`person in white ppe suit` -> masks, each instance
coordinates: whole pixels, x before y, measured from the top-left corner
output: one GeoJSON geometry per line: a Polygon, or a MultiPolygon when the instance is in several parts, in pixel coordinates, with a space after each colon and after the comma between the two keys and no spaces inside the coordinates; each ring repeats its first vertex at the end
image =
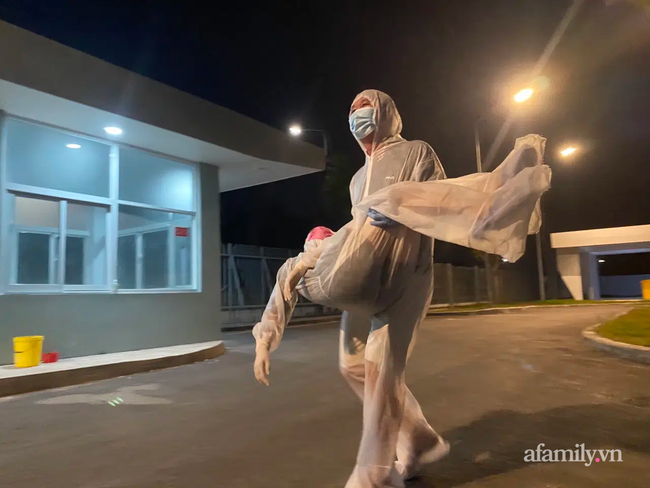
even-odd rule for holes
{"type": "Polygon", "coordinates": [[[345,488],[365,488],[404,487],[403,480],[413,477],[424,464],[434,462],[448,453],[450,447],[427,422],[418,403],[405,384],[404,371],[417,329],[430,304],[433,290],[433,238],[442,238],[448,241],[507,256],[513,261],[521,255],[538,199],[550,184],[550,173],[540,166],[542,140],[534,139],[510,155],[502,171],[448,180],[437,156],[429,145],[420,141],[406,141],[401,136],[402,123],[392,98],[376,90],[365,90],[354,99],[349,116],[350,128],[366,156],[366,163],[353,178],[350,187],[354,219],[324,242],[306,242],[305,253],[287,261],[278,272],[276,285],[262,318],[253,331],[256,341],[255,376],[266,385],[270,364],[269,353],[277,348],[298,298],[298,293],[316,303],[342,310],[339,362],[342,374],[363,403],[363,430],[356,465],[345,488]],[[528,149],[537,151],[531,168],[520,155],[528,149]]]}
{"type": "MultiPolygon", "coordinates": [[[[370,211],[371,217],[353,237],[339,257],[335,272],[323,273],[316,263],[314,276],[322,282],[316,291],[307,284],[305,294],[317,302],[341,301],[350,303],[330,303],[344,310],[341,328],[340,365],[343,375],[363,402],[364,425],[357,465],[346,487],[403,487],[403,477],[411,475],[421,461],[444,455],[449,448],[427,423],[417,402],[405,385],[404,370],[414,333],[430,302],[433,289],[433,240],[370,211]],[[373,255],[376,259],[354,259],[364,255],[373,255]],[[364,280],[363,290],[357,286],[356,280],[364,280]],[[396,471],[395,461],[398,457],[401,474],[396,471]]],[[[421,181],[444,178],[445,174],[438,158],[429,145],[420,141],[406,141],[400,136],[402,122],[392,99],[384,93],[374,90],[367,90],[358,95],[353,102],[350,117],[351,130],[366,154],[366,164],[355,176],[351,185],[352,203],[357,204],[368,194],[399,181],[421,181]]],[[[262,321],[254,333],[258,341],[258,350],[278,338],[265,333],[262,321]]],[[[331,269],[330,259],[324,265],[331,269]]]]}

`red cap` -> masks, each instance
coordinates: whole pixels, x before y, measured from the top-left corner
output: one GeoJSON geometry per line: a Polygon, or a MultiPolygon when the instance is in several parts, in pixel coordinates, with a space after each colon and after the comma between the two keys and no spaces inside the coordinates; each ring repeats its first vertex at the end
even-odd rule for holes
{"type": "Polygon", "coordinates": [[[335,233],[330,229],[323,226],[318,226],[311,230],[308,235],[306,241],[307,242],[318,239],[321,240],[331,236],[335,233]]]}

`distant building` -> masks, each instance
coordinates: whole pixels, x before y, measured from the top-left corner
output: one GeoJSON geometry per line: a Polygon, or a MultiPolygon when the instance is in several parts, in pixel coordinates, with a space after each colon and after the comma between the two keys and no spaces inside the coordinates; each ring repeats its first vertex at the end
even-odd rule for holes
{"type": "MultiPolygon", "coordinates": [[[[599,270],[599,262],[609,255],[629,253],[639,253],[650,252],[650,225],[641,225],[615,228],[595,229],[551,234],[551,247],[556,249],[558,270],[563,281],[574,299],[579,300],[589,299],[596,300],[601,298],[601,280],[599,270]]],[[[641,296],[641,285],[639,281],[650,278],[646,276],[627,276],[623,277],[608,277],[602,284],[607,287],[607,295],[614,297],[628,297],[641,296]]]]}
{"type": "Polygon", "coordinates": [[[45,335],[46,348],[60,351],[63,356],[78,356],[214,340],[220,338],[221,257],[219,192],[302,175],[325,169],[324,151],[229,110],[115,66],[12,25],[0,21],[0,98],[1,122],[0,169],[0,364],[11,363],[11,338],[20,335],[45,335]]]}

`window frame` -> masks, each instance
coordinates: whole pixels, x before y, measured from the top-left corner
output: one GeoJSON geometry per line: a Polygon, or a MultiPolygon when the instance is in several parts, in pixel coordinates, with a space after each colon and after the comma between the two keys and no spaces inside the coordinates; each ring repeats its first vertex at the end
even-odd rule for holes
{"type": "MultiPolygon", "coordinates": [[[[16,116],[2,113],[0,117],[0,294],[81,294],[85,293],[142,294],[198,293],[202,291],[200,164],[111,140],[94,137],[16,116]],[[104,197],[7,182],[7,120],[12,120],[49,129],[75,137],[101,143],[109,146],[109,197],[104,197]],[[190,262],[191,283],[187,286],[147,289],[120,289],[117,281],[118,263],[118,239],[123,234],[118,227],[120,205],[187,215],[193,220],[189,230],[192,237],[190,245],[192,254],[190,262]],[[13,225],[14,210],[11,200],[12,196],[22,196],[29,198],[56,200],[60,205],[59,226],[51,235],[59,235],[59,258],[57,262],[62,283],[41,285],[15,283],[17,267],[18,234],[25,231],[16,229],[30,226],[13,225]],[[193,208],[189,210],[161,207],[119,199],[119,157],[121,148],[140,151],[156,157],[188,165],[192,171],[193,208]],[[67,203],[102,207],[106,209],[106,282],[99,285],[65,285],[65,237],[82,232],[67,229],[67,203]],[[11,261],[16,255],[16,262],[11,261]]],[[[172,222],[162,224],[168,228],[168,285],[176,274],[175,253],[172,222]]],[[[50,243],[50,255],[53,250],[50,243]]]]}
{"type": "MultiPolygon", "coordinates": [[[[68,236],[79,237],[90,237],[90,233],[86,231],[80,231],[67,228],[68,204],[81,205],[89,207],[98,207],[106,209],[105,222],[108,247],[109,206],[76,200],[63,200],[46,195],[41,195],[37,193],[19,193],[8,190],[5,194],[5,205],[2,211],[2,217],[9,221],[9,215],[15,216],[15,206],[11,204],[11,198],[19,197],[40,200],[48,200],[56,202],[59,206],[59,227],[15,225],[7,223],[7,237],[3,242],[9,242],[5,263],[9,273],[3,283],[6,293],[29,294],[34,293],[41,294],[45,293],[52,294],[81,292],[92,293],[106,293],[110,291],[107,271],[107,281],[103,284],[93,284],[71,285],[65,284],[66,248],[68,236]],[[61,283],[37,284],[27,284],[17,283],[18,251],[18,233],[25,232],[45,234],[58,239],[58,259],[53,260],[53,253],[55,249],[51,241],[49,251],[50,273],[50,282],[52,276],[59,276],[61,283]],[[54,270],[53,266],[58,267],[58,271],[54,270]]],[[[108,271],[110,265],[109,252],[107,248],[104,265],[108,271]]]]}
{"type": "MultiPolygon", "coordinates": [[[[13,225],[11,234],[12,248],[13,252],[11,262],[11,277],[9,283],[10,286],[19,285],[26,285],[18,282],[18,267],[19,261],[18,257],[19,249],[19,244],[18,240],[20,234],[29,234],[48,235],[50,240],[48,250],[49,281],[48,285],[54,285],[59,286],[59,284],[52,282],[53,280],[58,262],[57,256],[58,256],[56,247],[59,246],[60,233],[58,228],[39,226],[13,225]]],[[[84,250],[86,245],[86,239],[92,235],[88,231],[68,230],[65,235],[66,239],[69,237],[84,239],[84,250]]],[[[67,285],[63,282],[63,287],[74,286],[82,286],[87,287],[92,285],[67,285]]]]}
{"type": "MultiPolygon", "coordinates": [[[[175,233],[176,223],[172,221],[145,225],[118,232],[118,238],[135,236],[135,266],[136,288],[120,288],[119,291],[130,292],[148,291],[153,290],[157,291],[168,290],[190,291],[194,290],[193,284],[181,286],[173,285],[176,281],[176,260],[175,233]],[[167,233],[167,249],[172,251],[167,254],[167,278],[168,286],[165,288],[143,288],[144,266],[144,249],[142,241],[143,241],[143,235],[163,231],[167,233]]],[[[192,226],[190,226],[190,235],[192,235],[192,227],[195,219],[191,214],[175,211],[171,213],[189,215],[192,219],[192,226]]],[[[192,239],[191,246],[193,249],[195,239],[192,239]]],[[[189,262],[193,263],[194,259],[189,262]]]]}

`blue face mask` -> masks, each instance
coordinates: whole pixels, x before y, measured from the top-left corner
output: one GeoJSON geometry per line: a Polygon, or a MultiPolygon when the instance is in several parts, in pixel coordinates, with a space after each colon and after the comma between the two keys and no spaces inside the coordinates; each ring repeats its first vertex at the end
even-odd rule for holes
{"type": "Polygon", "coordinates": [[[361,140],[376,130],[377,126],[375,122],[375,108],[371,107],[366,107],[364,108],[360,108],[350,115],[349,120],[350,129],[353,135],[357,140],[361,140]]]}

